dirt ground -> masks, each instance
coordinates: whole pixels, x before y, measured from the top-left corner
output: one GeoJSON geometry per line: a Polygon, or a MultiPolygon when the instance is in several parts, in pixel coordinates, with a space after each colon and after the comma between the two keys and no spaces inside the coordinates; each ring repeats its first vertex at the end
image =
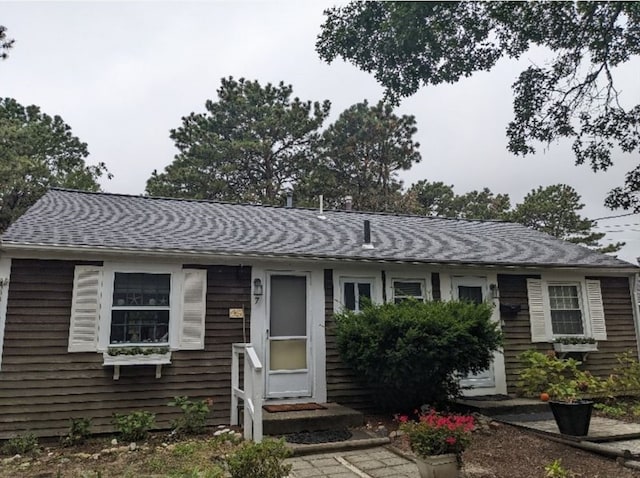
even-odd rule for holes
{"type": "MultiPolygon", "coordinates": [[[[542,438],[534,434],[512,426],[493,422],[486,431],[475,432],[471,446],[464,452],[463,459],[467,478],[546,478],[545,467],[557,459],[561,460],[562,467],[570,473],[566,478],[623,478],[640,477],[640,472],[623,467],[614,460],[542,438]]],[[[405,452],[409,452],[409,446],[404,436],[393,440],[393,444],[405,452]]],[[[556,478],[563,478],[559,474],[556,478]]]]}
{"type": "MultiPolygon", "coordinates": [[[[45,447],[37,454],[14,459],[5,455],[0,456],[0,478],[71,478],[170,477],[174,478],[197,477],[216,478],[222,476],[221,458],[233,449],[235,440],[223,436],[217,437],[207,436],[166,444],[167,434],[156,434],[133,451],[126,450],[126,445],[113,446],[108,438],[97,438],[82,446],[70,448],[62,448],[54,444],[45,447]]],[[[619,465],[615,460],[580,450],[539,437],[524,430],[494,422],[491,426],[474,433],[472,444],[464,453],[465,473],[466,478],[547,478],[544,467],[559,458],[571,478],[623,478],[640,477],[640,471],[634,471],[619,465]]],[[[395,430],[396,423],[379,416],[368,418],[370,430],[384,425],[389,432],[395,430]]],[[[393,438],[393,445],[405,451],[409,450],[405,437],[393,438]]]]}

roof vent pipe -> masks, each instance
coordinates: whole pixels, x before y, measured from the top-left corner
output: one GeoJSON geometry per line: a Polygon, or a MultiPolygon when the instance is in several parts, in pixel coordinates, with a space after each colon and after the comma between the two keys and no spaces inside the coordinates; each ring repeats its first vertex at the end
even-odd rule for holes
{"type": "Polygon", "coordinates": [[[362,249],[373,249],[374,247],[373,243],[371,241],[371,236],[370,221],[368,220],[364,220],[364,242],[362,245],[362,249]]]}
{"type": "Polygon", "coordinates": [[[345,199],[345,210],[350,211],[352,210],[353,203],[353,199],[352,196],[348,195],[349,196],[345,196],[344,201],[345,199]]]}
{"type": "Polygon", "coordinates": [[[320,219],[326,219],[326,217],[323,213],[323,195],[319,195],[319,214],[317,217],[320,219]]]}
{"type": "Polygon", "coordinates": [[[293,199],[292,192],[288,191],[286,197],[286,207],[288,208],[292,208],[293,206],[293,199]]]}

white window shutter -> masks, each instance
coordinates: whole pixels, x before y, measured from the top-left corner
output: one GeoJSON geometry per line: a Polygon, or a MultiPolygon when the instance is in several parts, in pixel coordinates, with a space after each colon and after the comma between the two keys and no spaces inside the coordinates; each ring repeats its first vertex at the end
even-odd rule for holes
{"type": "Polygon", "coordinates": [[[69,335],[68,352],[91,352],[96,351],[99,325],[101,292],[102,292],[102,268],[98,266],[80,266],[75,266],[69,335]]]}
{"type": "Polygon", "coordinates": [[[607,340],[604,309],[602,299],[600,281],[596,280],[586,280],[586,288],[589,314],[590,312],[591,327],[593,338],[597,340],[607,340]]]}
{"type": "Polygon", "coordinates": [[[205,323],[206,305],[207,271],[198,269],[185,269],[183,272],[183,299],[182,310],[183,314],[181,326],[180,342],[179,349],[192,350],[204,349],[205,323]]]}
{"type": "Polygon", "coordinates": [[[532,342],[545,342],[549,340],[547,335],[545,315],[545,311],[542,280],[538,279],[527,279],[528,302],[532,342]]]}

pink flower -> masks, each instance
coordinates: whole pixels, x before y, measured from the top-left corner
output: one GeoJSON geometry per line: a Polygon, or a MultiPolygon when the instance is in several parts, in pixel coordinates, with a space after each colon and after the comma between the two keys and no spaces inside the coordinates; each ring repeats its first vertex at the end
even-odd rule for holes
{"type": "Polygon", "coordinates": [[[409,418],[407,415],[401,415],[398,417],[398,421],[401,423],[405,423],[408,422],[409,418]]]}
{"type": "Polygon", "coordinates": [[[452,436],[445,439],[445,442],[450,445],[455,445],[457,442],[456,438],[452,436]]]}

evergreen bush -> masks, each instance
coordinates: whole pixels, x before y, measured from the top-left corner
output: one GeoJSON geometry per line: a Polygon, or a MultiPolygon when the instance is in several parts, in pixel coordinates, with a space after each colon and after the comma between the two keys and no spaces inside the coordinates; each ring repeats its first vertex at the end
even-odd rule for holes
{"type": "Polygon", "coordinates": [[[478,373],[489,367],[495,350],[501,345],[501,335],[497,323],[491,320],[492,306],[488,304],[476,304],[469,302],[421,302],[409,300],[396,304],[389,303],[381,305],[367,304],[361,312],[346,311],[335,315],[337,345],[344,362],[349,365],[374,393],[373,400],[384,410],[409,410],[426,403],[439,404],[461,393],[459,379],[471,373],[478,373]]]}

